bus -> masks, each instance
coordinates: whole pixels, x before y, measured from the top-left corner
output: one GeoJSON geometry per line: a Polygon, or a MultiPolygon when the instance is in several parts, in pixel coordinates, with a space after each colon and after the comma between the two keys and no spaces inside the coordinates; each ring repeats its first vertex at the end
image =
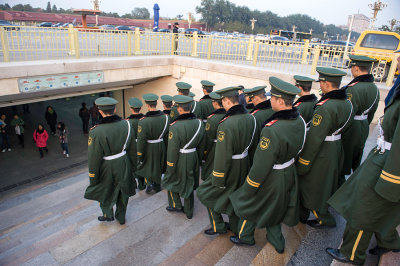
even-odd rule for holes
{"type": "MultiPolygon", "coordinates": [[[[270,33],[271,36],[275,35],[276,36],[280,36],[285,37],[291,40],[295,39],[294,38],[294,33],[293,31],[281,30],[271,30],[270,33]]],[[[297,40],[300,41],[311,40],[312,36],[312,34],[304,32],[296,32],[295,34],[296,42],[297,40]]]]}

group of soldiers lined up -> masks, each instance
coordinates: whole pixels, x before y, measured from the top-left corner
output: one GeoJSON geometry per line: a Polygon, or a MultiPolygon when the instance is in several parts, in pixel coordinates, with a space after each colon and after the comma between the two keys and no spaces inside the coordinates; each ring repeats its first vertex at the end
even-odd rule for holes
{"type": "Polygon", "coordinates": [[[214,82],[202,81],[204,97],[198,102],[193,99],[194,94],[190,94],[191,85],[183,82],[176,83],[179,96],[161,95],[164,111],[157,110],[158,95],[146,93],[143,98],[148,111],[145,115],[141,114],[142,101],[137,98],[128,99],[133,114],[125,121],[115,114],[116,99],[106,97],[98,98],[96,103],[103,118],[97,127],[91,129],[88,141],[88,157],[90,184],[85,193],[85,198],[98,201],[104,215],[97,217],[101,221],[111,221],[115,218],[124,225],[128,198],[136,193],[136,177],[139,189],[151,193],[159,192],[163,186],[168,192],[168,211],[185,213],[188,219],[193,217],[194,192],[197,188],[197,197],[207,207],[211,227],[203,233],[208,235],[223,234],[230,230],[234,233],[230,241],[240,245],[255,245],[254,234],[255,228],[266,228],[268,240],[280,254],[284,252],[285,240],[281,231],[281,222],[291,227],[300,222],[315,228],[330,228],[336,225],[334,218],[328,210],[329,204],[346,219],[347,223],[340,249],[326,248],[327,253],[339,261],[360,264],[364,262],[371,237],[375,234],[378,246],[369,251],[377,256],[389,251],[400,251],[400,239],[396,229],[400,222],[400,85],[396,90],[385,110],[385,119],[378,120],[380,133],[377,146],[371,151],[363,165],[360,164],[371,121],[379,104],[380,94],[369,71],[375,59],[363,56],[350,56],[350,65],[354,80],[340,89],[341,79],[347,73],[333,68],[317,67],[322,95],[319,100],[311,91],[313,79],[301,76],[294,76],[295,86],[275,77],[268,78],[271,88],[267,93],[264,85],[244,90],[248,107],[253,104],[251,111],[239,103],[239,87],[228,87],[213,92],[214,82]],[[228,215],[229,223],[223,221],[222,213],[228,215]],[[116,205],[115,217],[112,209],[116,205]],[[353,172],[349,179],[344,178],[353,172]]]}

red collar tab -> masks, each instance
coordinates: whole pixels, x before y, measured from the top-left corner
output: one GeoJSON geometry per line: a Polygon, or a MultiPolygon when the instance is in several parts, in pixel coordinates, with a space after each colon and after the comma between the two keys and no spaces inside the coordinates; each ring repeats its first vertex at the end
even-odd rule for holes
{"type": "Polygon", "coordinates": [[[260,109],[257,109],[252,112],[250,113],[253,115],[257,113],[260,109]]]}
{"type": "Polygon", "coordinates": [[[354,83],[348,85],[348,87],[351,87],[357,84],[358,83],[360,83],[358,81],[354,83]]]}
{"type": "Polygon", "coordinates": [[[327,102],[329,99],[330,98],[326,99],[316,104],[316,105],[320,106],[327,102]]]}
{"type": "Polygon", "coordinates": [[[295,104],[294,107],[298,107],[302,102],[299,102],[295,104]]]}
{"type": "Polygon", "coordinates": [[[226,117],[219,122],[219,124],[220,124],[226,120],[226,119],[230,117],[231,116],[228,116],[226,117]]]}
{"type": "Polygon", "coordinates": [[[207,117],[208,118],[210,118],[214,116],[216,114],[212,114],[207,117]]]}
{"type": "Polygon", "coordinates": [[[271,126],[279,120],[273,120],[271,121],[265,125],[266,127],[269,126],[267,127],[271,126]]]}

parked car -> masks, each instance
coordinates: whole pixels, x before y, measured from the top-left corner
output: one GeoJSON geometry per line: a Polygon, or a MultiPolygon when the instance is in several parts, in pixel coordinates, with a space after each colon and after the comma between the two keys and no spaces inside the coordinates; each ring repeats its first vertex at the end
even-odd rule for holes
{"type": "Polygon", "coordinates": [[[168,29],[159,29],[158,32],[168,33],[172,32],[168,29]]]}
{"type": "Polygon", "coordinates": [[[264,43],[269,40],[269,38],[263,34],[258,34],[255,36],[255,40],[257,41],[261,41],[260,42],[264,43]]]}
{"type": "Polygon", "coordinates": [[[132,31],[135,31],[137,27],[138,28],[140,33],[144,33],[145,31],[146,30],[142,27],[134,26],[132,26],[130,27],[132,31]]]}
{"type": "Polygon", "coordinates": [[[20,29],[21,28],[14,24],[13,24],[8,21],[4,20],[0,20],[0,26],[3,27],[4,27],[4,29],[8,31],[15,30],[19,31],[20,29]]]}
{"type": "Polygon", "coordinates": [[[128,26],[118,26],[114,28],[116,29],[114,30],[123,31],[132,31],[132,29],[128,26]]]}
{"type": "Polygon", "coordinates": [[[113,30],[116,28],[112,25],[103,25],[99,27],[99,29],[104,30],[113,30]]]}
{"type": "MultiPolygon", "coordinates": [[[[321,45],[321,54],[327,54],[330,56],[339,56],[343,57],[345,51],[346,45],[346,41],[335,40],[331,40],[326,42],[321,45]]],[[[351,52],[353,49],[353,45],[350,43],[349,43],[347,48],[347,52],[351,52]]]]}
{"type": "Polygon", "coordinates": [[[185,30],[185,35],[186,37],[190,37],[193,36],[194,32],[198,32],[197,33],[199,37],[203,37],[205,35],[201,30],[194,28],[189,28],[185,30]]]}
{"type": "Polygon", "coordinates": [[[61,26],[64,27],[69,27],[70,24],[73,25],[72,23],[65,23],[61,26]]]}
{"type": "Polygon", "coordinates": [[[43,22],[39,24],[38,23],[37,27],[52,27],[53,24],[50,22],[43,22]]]}
{"type": "Polygon", "coordinates": [[[52,27],[60,27],[64,24],[62,23],[55,23],[57,24],[53,24],[52,27]]]}

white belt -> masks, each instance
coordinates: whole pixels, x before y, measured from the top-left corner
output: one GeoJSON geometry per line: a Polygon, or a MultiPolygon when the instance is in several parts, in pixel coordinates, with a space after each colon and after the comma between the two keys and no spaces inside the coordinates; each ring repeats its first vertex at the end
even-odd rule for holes
{"type": "Polygon", "coordinates": [[[354,116],[354,120],[364,120],[368,119],[368,115],[366,114],[361,114],[363,115],[358,115],[354,116]]]}
{"type": "Polygon", "coordinates": [[[335,135],[327,136],[325,139],[325,141],[329,141],[331,142],[336,141],[341,139],[341,134],[337,134],[339,135],[335,135]]]}
{"type": "Polygon", "coordinates": [[[248,152],[247,150],[241,154],[232,155],[232,159],[242,159],[247,157],[248,156],[248,152]]]}
{"type": "Polygon", "coordinates": [[[273,167],[273,169],[279,170],[284,169],[288,167],[294,163],[295,161],[295,160],[293,157],[292,159],[282,164],[275,164],[273,167]]]}
{"type": "Polygon", "coordinates": [[[214,141],[216,144],[217,140],[218,139],[213,139],[213,143],[214,141]]]}
{"type": "Polygon", "coordinates": [[[163,142],[163,139],[157,139],[155,140],[147,140],[147,143],[151,143],[151,144],[163,142]]]}
{"type": "Polygon", "coordinates": [[[121,157],[125,155],[126,153],[126,151],[123,151],[123,152],[110,156],[106,156],[102,158],[105,160],[113,160],[121,157]]]}
{"type": "Polygon", "coordinates": [[[205,123],[208,121],[205,119],[202,121],[205,123]]]}
{"type": "Polygon", "coordinates": [[[383,139],[383,137],[379,137],[377,140],[377,149],[381,151],[381,152],[385,152],[385,150],[390,150],[391,148],[392,143],[388,142],[383,139]]]}
{"type": "Polygon", "coordinates": [[[196,148],[192,148],[190,149],[180,149],[179,152],[182,153],[191,153],[196,152],[196,148]]]}
{"type": "Polygon", "coordinates": [[[307,127],[306,129],[307,133],[310,129],[310,127],[307,127]]]}

